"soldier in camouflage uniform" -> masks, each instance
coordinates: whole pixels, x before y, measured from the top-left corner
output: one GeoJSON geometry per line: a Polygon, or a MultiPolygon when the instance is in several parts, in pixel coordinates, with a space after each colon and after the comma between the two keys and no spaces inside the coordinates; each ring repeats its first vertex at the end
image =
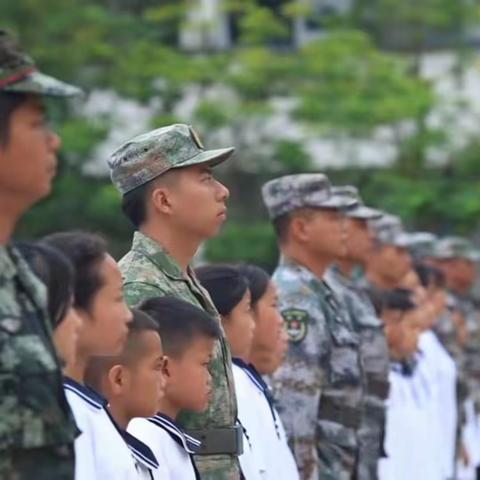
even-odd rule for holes
{"type": "Polygon", "coordinates": [[[324,272],[334,258],[343,254],[342,208],[353,205],[351,199],[333,197],[327,177],[320,174],[305,174],[282,177],[268,182],[263,188],[263,198],[276,230],[282,257],[273,277],[278,289],[280,310],[285,322],[289,338],[289,348],[285,362],[273,376],[280,412],[283,416],[290,444],[303,479],[348,480],[354,478],[358,453],[356,433],[361,421],[361,409],[363,400],[362,377],[357,338],[344,307],[333,290],[323,280],[324,272]]]}
{"type": "MultiPolygon", "coordinates": [[[[151,297],[173,295],[204,309],[220,321],[219,316],[207,292],[200,285],[189,264],[202,241],[216,234],[227,216],[225,204],[229,191],[212,176],[211,168],[230,157],[234,149],[206,150],[192,128],[186,125],[180,124],[162,128],[134,138],[118,149],[112,156],[109,162],[113,182],[122,195],[123,209],[136,228],[131,249],[120,262],[124,282],[125,298],[132,307],[151,297]]],[[[238,455],[242,453],[242,430],[235,424],[237,415],[230,354],[226,341],[223,337],[217,344],[211,367],[213,394],[208,410],[203,414],[182,412],[178,420],[192,436],[202,441],[202,451],[195,459],[203,479],[240,479],[238,455]]]]}
{"type": "Polygon", "coordinates": [[[364,266],[372,247],[373,238],[367,222],[382,217],[381,212],[367,207],[361,203],[357,190],[353,187],[333,187],[333,193],[338,196],[348,196],[357,200],[358,204],[345,210],[346,255],[338,260],[326,273],[325,279],[339,295],[348,309],[350,319],[359,337],[360,343],[360,350],[364,372],[364,379],[366,391],[363,420],[358,432],[359,450],[359,459],[357,473],[357,480],[373,480],[377,478],[377,466],[379,458],[384,455],[383,445],[385,425],[385,401],[388,395],[390,362],[388,347],[383,328],[383,322],[377,315],[371,302],[365,292],[356,286],[352,279],[355,267],[364,266]]]}
{"type": "Polygon", "coordinates": [[[39,200],[49,194],[56,164],[56,154],[61,140],[46,126],[42,100],[44,96],[66,96],[79,93],[78,89],[38,72],[32,60],[22,52],[12,38],[5,31],[0,31],[0,165],[0,204],[2,221],[0,227],[0,479],[5,480],[72,480],[74,469],[73,443],[77,430],[63,393],[61,368],[52,340],[47,311],[46,289],[10,242],[10,238],[21,215],[39,200]]]}

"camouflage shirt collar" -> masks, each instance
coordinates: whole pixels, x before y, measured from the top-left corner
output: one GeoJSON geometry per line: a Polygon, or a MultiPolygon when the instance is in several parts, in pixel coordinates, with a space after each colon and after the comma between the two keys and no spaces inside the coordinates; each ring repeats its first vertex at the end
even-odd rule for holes
{"type": "Polygon", "coordinates": [[[132,243],[132,250],[141,253],[147,257],[169,277],[175,280],[186,280],[181,268],[177,263],[157,242],[138,231],[136,231],[132,243]]]}
{"type": "Polygon", "coordinates": [[[17,269],[13,260],[6,246],[0,246],[0,275],[3,281],[8,281],[14,278],[17,273],[17,269]]]}
{"type": "Polygon", "coordinates": [[[289,268],[298,272],[303,281],[313,284],[316,286],[321,286],[323,282],[323,279],[316,276],[313,272],[303,265],[290,258],[283,254],[282,254],[280,258],[279,265],[283,267],[289,268]]]}

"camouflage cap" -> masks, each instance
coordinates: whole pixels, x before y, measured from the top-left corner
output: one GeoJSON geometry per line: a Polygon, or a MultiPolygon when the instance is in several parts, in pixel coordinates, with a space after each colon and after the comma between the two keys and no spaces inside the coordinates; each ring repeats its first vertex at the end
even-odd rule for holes
{"type": "Polygon", "coordinates": [[[429,232],[414,232],[406,234],[409,243],[408,248],[410,252],[415,258],[420,259],[425,258],[431,256],[435,246],[437,239],[435,235],[429,232]]]}
{"type": "Polygon", "coordinates": [[[175,124],[148,132],[131,139],[113,153],[108,163],[110,169],[112,182],[120,192],[123,195],[172,169],[205,163],[214,166],[229,158],[234,151],[234,147],[212,150],[206,150],[192,127],[184,124],[175,124]]]}
{"type": "Polygon", "coordinates": [[[333,195],[330,182],[326,176],[318,173],[308,174],[289,175],[274,179],[266,183],[262,188],[262,195],[271,220],[300,208],[311,207],[311,208],[340,209],[348,208],[357,202],[351,198],[337,196],[333,195]]]}
{"type": "Polygon", "coordinates": [[[388,245],[393,245],[402,248],[408,248],[409,244],[409,240],[408,235],[404,232],[403,225],[399,217],[384,212],[381,217],[375,220],[370,221],[369,223],[378,241],[383,244],[388,245]]]}
{"type": "Polygon", "coordinates": [[[40,95],[45,96],[54,96],[63,97],[79,95],[83,92],[76,87],[39,72],[36,67],[32,59],[21,50],[12,36],[4,30],[0,30],[0,91],[40,95]]]}
{"type": "Polygon", "coordinates": [[[362,201],[356,187],[352,186],[333,186],[332,191],[333,195],[348,198],[357,202],[350,207],[346,208],[344,212],[347,217],[366,221],[381,218],[383,213],[378,210],[365,206],[362,201]]]}
{"type": "Polygon", "coordinates": [[[470,241],[462,237],[451,236],[440,239],[435,245],[431,256],[438,259],[448,259],[461,258],[472,262],[476,262],[480,261],[480,252],[476,250],[470,241]]]}

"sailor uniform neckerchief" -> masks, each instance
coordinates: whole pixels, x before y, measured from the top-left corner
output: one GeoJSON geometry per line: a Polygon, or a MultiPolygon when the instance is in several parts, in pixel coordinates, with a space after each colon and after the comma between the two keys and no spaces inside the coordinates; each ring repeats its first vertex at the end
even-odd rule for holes
{"type": "Polygon", "coordinates": [[[277,436],[280,440],[280,434],[277,415],[275,412],[274,402],[275,403],[272,391],[253,364],[244,362],[242,359],[234,357],[231,361],[245,372],[245,373],[256,387],[262,392],[266,399],[268,403],[272,416],[277,436]]]}
{"type": "Polygon", "coordinates": [[[193,455],[198,452],[201,445],[201,442],[193,437],[182,431],[176,423],[171,418],[166,415],[158,412],[155,416],[148,418],[148,421],[152,423],[165,431],[179,446],[183,448],[190,458],[191,463],[194,470],[196,479],[200,480],[200,475],[193,459],[193,455]]]}

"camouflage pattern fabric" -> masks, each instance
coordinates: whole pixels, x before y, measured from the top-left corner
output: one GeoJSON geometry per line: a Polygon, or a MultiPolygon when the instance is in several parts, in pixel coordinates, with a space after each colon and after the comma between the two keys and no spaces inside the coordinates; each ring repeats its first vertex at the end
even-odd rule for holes
{"type": "Polygon", "coordinates": [[[176,124],[154,130],[131,139],[113,153],[108,163],[111,173],[111,178],[113,183],[122,195],[146,183],[171,169],[207,163],[212,166],[219,164],[231,156],[234,151],[234,147],[212,150],[206,150],[198,136],[191,126],[183,124],[176,124]]]}
{"type": "Polygon", "coordinates": [[[364,412],[362,424],[358,432],[359,450],[359,459],[357,473],[357,480],[376,480],[377,476],[377,464],[380,457],[384,455],[383,446],[386,409],[385,401],[388,393],[388,380],[390,364],[388,347],[383,328],[383,322],[378,317],[370,300],[366,294],[336,268],[332,268],[327,271],[325,278],[342,300],[347,307],[350,319],[359,337],[360,351],[364,372],[364,379],[366,390],[366,394],[364,398],[364,412]]]}
{"type": "Polygon", "coordinates": [[[62,97],[75,96],[83,93],[80,89],[49,76],[39,72],[36,67],[32,59],[21,50],[11,35],[4,30],[0,30],[0,50],[2,58],[0,65],[0,91],[33,94],[45,96],[57,96],[62,97]]]}
{"type": "Polygon", "coordinates": [[[314,174],[305,174],[289,175],[274,179],[266,183],[262,188],[262,192],[263,200],[267,209],[271,219],[287,214],[299,208],[331,208],[340,209],[352,207],[358,203],[357,199],[350,196],[340,196],[334,195],[330,182],[326,176],[322,174],[316,173],[314,174]]]}
{"type": "MultiPolygon", "coordinates": [[[[174,260],[155,242],[141,233],[135,232],[132,248],[119,263],[124,279],[124,291],[126,300],[131,307],[149,298],[168,295],[173,295],[205,310],[216,318],[221,326],[220,318],[206,290],[201,287],[192,270],[185,276],[174,260]]],[[[217,343],[210,370],[212,376],[213,396],[207,411],[201,414],[182,412],[177,420],[183,427],[189,429],[200,429],[232,427],[235,423],[237,415],[236,400],[231,365],[231,357],[227,341],[223,338],[217,343]]],[[[224,455],[196,456],[195,461],[202,478],[208,480],[238,480],[240,476],[237,457],[224,455]]]]}
{"type": "Polygon", "coordinates": [[[272,377],[280,414],[284,421],[290,445],[296,459],[302,479],[319,479],[336,480],[351,479],[354,472],[357,453],[356,430],[331,418],[327,420],[323,414],[322,405],[330,405],[341,410],[348,406],[353,411],[361,405],[361,377],[356,338],[346,324],[347,320],[340,312],[333,293],[323,282],[307,269],[287,259],[282,259],[273,276],[279,292],[279,307],[285,322],[289,338],[289,348],[285,362],[272,377]]]}
{"type": "Polygon", "coordinates": [[[55,351],[47,318],[45,287],[34,275],[18,252],[12,248],[0,247],[0,459],[0,479],[25,480],[33,478],[55,480],[73,479],[74,466],[73,445],[77,429],[63,392],[61,368],[55,351]],[[52,458],[58,459],[55,463],[50,462],[52,458]]]}

